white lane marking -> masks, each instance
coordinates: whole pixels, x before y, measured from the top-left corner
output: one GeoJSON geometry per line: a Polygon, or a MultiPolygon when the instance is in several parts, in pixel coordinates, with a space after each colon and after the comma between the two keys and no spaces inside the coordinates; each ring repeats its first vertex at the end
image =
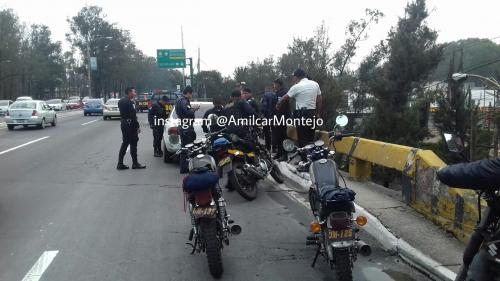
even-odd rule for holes
{"type": "Polygon", "coordinates": [[[45,137],[40,138],[23,144],[6,150],[0,152],[0,155],[4,154],[17,149],[34,143],[45,139],[49,138],[49,136],[45,136],[45,137]]]}
{"type": "Polygon", "coordinates": [[[100,119],[96,119],[82,124],[80,125],[84,126],[94,122],[98,121],[100,119]]]}
{"type": "Polygon", "coordinates": [[[45,251],[40,257],[30,270],[27,273],[22,280],[23,281],[38,281],[49,266],[53,260],[57,255],[59,251],[55,250],[57,251],[45,251]]]}

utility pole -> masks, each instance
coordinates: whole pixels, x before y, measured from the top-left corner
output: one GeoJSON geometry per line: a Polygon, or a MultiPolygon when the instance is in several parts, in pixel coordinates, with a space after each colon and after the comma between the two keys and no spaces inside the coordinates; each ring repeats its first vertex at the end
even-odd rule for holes
{"type": "MultiPolygon", "coordinates": [[[[183,50],[184,48],[184,40],[183,31],[183,27],[181,24],[181,44],[183,50]]],[[[182,68],[183,82],[183,87],[186,87],[185,74],[185,70],[186,69],[182,68]]]]}
{"type": "Polygon", "coordinates": [[[87,93],[89,97],[92,97],[91,90],[91,83],[92,85],[91,76],[91,64],[90,59],[91,61],[90,52],[90,44],[88,36],[87,38],[87,48],[86,48],[88,68],[87,69],[88,88],[88,93],[87,93]]]}

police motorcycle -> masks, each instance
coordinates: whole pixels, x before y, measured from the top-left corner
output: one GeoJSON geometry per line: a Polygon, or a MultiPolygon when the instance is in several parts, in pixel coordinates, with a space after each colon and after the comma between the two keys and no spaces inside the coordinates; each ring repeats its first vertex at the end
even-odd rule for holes
{"type": "Polygon", "coordinates": [[[359,230],[358,226],[364,226],[368,222],[365,216],[359,216],[354,219],[355,207],[353,202],[355,198],[355,192],[348,188],[333,159],[335,152],[334,141],[340,141],[344,137],[352,136],[355,134],[342,134],[336,130],[348,124],[348,118],[344,115],[339,115],[336,120],[336,129],[329,133],[329,143],[334,149],[330,150],[326,147],[324,141],[319,140],[312,144],[302,148],[297,148],[291,140],[284,140],[283,145],[284,150],[295,155],[305,154],[307,160],[303,161],[302,166],[308,167],[312,183],[309,192],[309,200],[314,219],[310,225],[311,235],[307,237],[306,245],[316,246],[316,252],[311,267],[315,266],[318,257],[320,254],[336,273],[337,281],[353,281],[352,272],[354,263],[357,259],[358,253],[364,256],[370,256],[372,247],[361,241],[358,234],[359,230]],[[340,186],[339,177],[344,181],[344,187],[340,186]]]}
{"type": "Polygon", "coordinates": [[[228,177],[230,186],[236,190],[242,197],[250,201],[255,199],[258,193],[257,184],[259,180],[265,179],[269,174],[279,184],[284,182],[282,173],[278,166],[273,160],[271,154],[263,144],[258,141],[256,128],[250,127],[250,136],[249,140],[241,138],[235,134],[231,134],[230,138],[232,145],[227,151],[231,158],[231,163],[232,167],[228,177]]]}
{"type": "MultiPolygon", "coordinates": [[[[455,281],[500,281],[500,181],[492,184],[496,186],[491,186],[478,178],[470,178],[475,181],[477,186],[461,187],[476,190],[478,194],[478,201],[477,206],[479,217],[478,222],[468,242],[463,255],[463,262],[455,281]],[[486,206],[481,214],[481,197],[486,202],[486,206]]],[[[460,157],[463,162],[470,162],[468,158],[464,153],[464,146],[460,137],[445,132],[444,135],[449,151],[460,157]]],[[[453,177],[443,168],[437,172],[438,179],[445,184],[450,185],[457,185],[456,181],[453,183],[453,177]]],[[[469,172],[459,176],[468,181],[467,177],[478,176],[473,171],[466,168],[461,171],[469,172]]]]}
{"type": "Polygon", "coordinates": [[[223,271],[222,257],[221,252],[224,246],[229,246],[229,236],[241,233],[241,227],[237,225],[230,219],[226,209],[226,203],[220,185],[214,158],[207,153],[210,143],[207,137],[189,144],[182,148],[177,154],[183,153],[187,153],[187,158],[189,165],[189,173],[183,180],[183,188],[191,219],[192,228],[189,235],[189,240],[193,243],[186,243],[192,247],[192,254],[196,253],[205,252],[207,256],[209,271],[213,277],[218,278],[222,275],[223,271]]]}

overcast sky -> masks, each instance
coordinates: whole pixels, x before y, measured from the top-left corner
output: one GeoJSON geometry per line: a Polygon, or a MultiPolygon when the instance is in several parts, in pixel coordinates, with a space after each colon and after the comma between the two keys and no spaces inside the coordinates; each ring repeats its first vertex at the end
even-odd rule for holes
{"type": "MultiPolygon", "coordinates": [[[[357,56],[354,61],[359,62],[377,42],[385,38],[390,28],[396,24],[398,17],[403,15],[407,0],[350,0],[346,1],[324,0],[290,1],[236,0],[170,0],[164,1],[156,0],[125,1],[121,0],[0,0],[0,8],[13,8],[23,22],[49,25],[53,35],[53,39],[65,42],[64,34],[70,31],[66,19],[75,15],[84,5],[97,5],[102,7],[109,21],[116,23],[119,27],[129,30],[136,45],[148,55],[155,56],[158,48],[181,48],[181,24],[184,31],[184,45],[188,56],[197,59],[197,48],[201,49],[201,70],[216,69],[227,75],[232,74],[236,66],[243,65],[252,60],[261,59],[271,55],[276,57],[282,54],[294,37],[304,38],[312,36],[316,27],[325,21],[335,48],[340,46],[345,39],[344,30],[349,21],[364,16],[364,8],[377,8],[386,15],[379,24],[371,27],[368,40],[363,42],[357,56]]],[[[439,31],[439,42],[443,42],[471,37],[492,38],[500,36],[500,0],[459,1],[455,0],[428,0],[427,5],[431,14],[428,20],[430,26],[439,31]]],[[[500,44],[500,37],[494,40],[500,44]]]]}

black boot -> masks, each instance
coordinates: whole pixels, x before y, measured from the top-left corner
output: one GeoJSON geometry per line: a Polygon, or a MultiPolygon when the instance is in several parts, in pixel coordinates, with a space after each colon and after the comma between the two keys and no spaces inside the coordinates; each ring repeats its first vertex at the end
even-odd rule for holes
{"type": "Polygon", "coordinates": [[[125,170],[130,168],[128,166],[123,164],[124,163],[118,163],[117,166],[117,170],[125,170]]]}
{"type": "Polygon", "coordinates": [[[162,157],[162,155],[161,151],[156,150],[154,153],[154,157],[162,157]]]}
{"type": "Polygon", "coordinates": [[[145,169],[146,167],[146,166],[139,163],[135,163],[132,165],[132,169],[145,169]]]}

